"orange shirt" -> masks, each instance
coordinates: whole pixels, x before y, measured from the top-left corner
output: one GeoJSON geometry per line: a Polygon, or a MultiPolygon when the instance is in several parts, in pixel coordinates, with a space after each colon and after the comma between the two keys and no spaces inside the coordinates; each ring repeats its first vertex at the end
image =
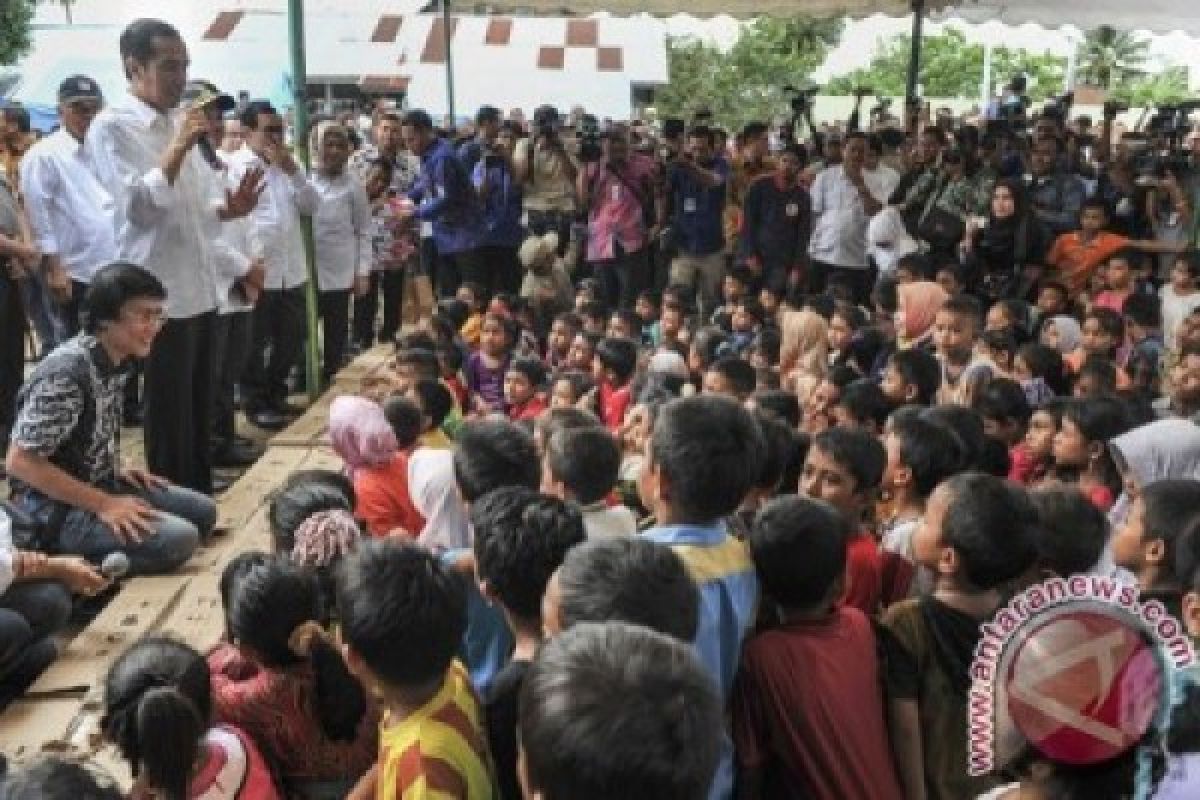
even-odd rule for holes
{"type": "MultiPolygon", "coordinates": [[[[1070,374],[1077,375],[1082,367],[1087,358],[1087,353],[1081,347],[1064,356],[1063,357],[1063,362],[1070,374]]],[[[1129,389],[1132,385],[1131,379],[1126,371],[1120,365],[1116,365],[1116,386],[1117,390],[1122,391],[1129,389]]]]}
{"type": "Polygon", "coordinates": [[[1046,259],[1048,265],[1054,268],[1052,276],[1065,284],[1072,295],[1085,289],[1093,273],[1115,253],[1128,244],[1129,240],[1125,237],[1107,232],[1100,232],[1089,242],[1084,242],[1080,232],[1069,232],[1057,237],[1046,259]]]}
{"type": "Polygon", "coordinates": [[[378,467],[367,467],[356,470],[353,479],[356,501],[355,515],[366,524],[369,535],[373,537],[384,537],[397,528],[402,528],[415,538],[424,528],[425,521],[413,504],[408,486],[408,455],[402,452],[397,454],[388,464],[378,467]]]}

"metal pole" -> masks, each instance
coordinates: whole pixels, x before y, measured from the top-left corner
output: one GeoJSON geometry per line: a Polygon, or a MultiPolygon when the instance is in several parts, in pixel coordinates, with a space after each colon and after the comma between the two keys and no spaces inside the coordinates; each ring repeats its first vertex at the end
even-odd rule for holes
{"type": "Polygon", "coordinates": [[[448,113],[453,125],[455,118],[455,97],[453,64],[451,48],[452,41],[450,8],[451,0],[442,0],[442,13],[446,71],[446,92],[448,113]]]}
{"type": "MultiPolygon", "coordinates": [[[[293,95],[294,147],[303,168],[310,171],[311,160],[308,148],[307,74],[306,69],[303,0],[288,0],[289,39],[293,95]]],[[[315,252],[311,218],[302,214],[301,223],[306,259],[307,282],[305,286],[307,345],[305,354],[307,393],[310,401],[315,401],[319,392],[318,320],[317,315],[315,252]]]]}
{"type": "Polygon", "coordinates": [[[912,13],[911,46],[906,88],[906,111],[909,117],[907,124],[914,127],[919,114],[917,91],[919,83],[919,78],[925,6],[924,0],[912,0],[912,13]]]}

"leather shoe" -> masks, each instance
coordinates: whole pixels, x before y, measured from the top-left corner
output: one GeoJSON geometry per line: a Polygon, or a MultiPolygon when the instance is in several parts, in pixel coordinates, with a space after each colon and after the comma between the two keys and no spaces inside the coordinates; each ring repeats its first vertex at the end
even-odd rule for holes
{"type": "Polygon", "coordinates": [[[211,479],[211,486],[213,495],[221,494],[230,488],[234,481],[232,479],[219,475],[214,474],[211,479]]]}
{"type": "Polygon", "coordinates": [[[218,467],[245,467],[253,464],[263,453],[262,449],[243,446],[236,443],[227,443],[214,450],[212,457],[212,465],[218,467]]]}
{"type": "Polygon", "coordinates": [[[287,426],[287,420],[283,415],[273,410],[262,410],[250,414],[248,418],[251,423],[260,428],[270,431],[277,431],[287,426]]]}

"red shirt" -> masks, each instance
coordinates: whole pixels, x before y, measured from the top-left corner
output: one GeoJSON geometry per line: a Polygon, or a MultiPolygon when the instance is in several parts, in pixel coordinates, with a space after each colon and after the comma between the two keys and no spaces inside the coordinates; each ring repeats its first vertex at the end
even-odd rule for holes
{"type": "Polygon", "coordinates": [[[601,384],[598,390],[601,419],[610,432],[618,433],[631,400],[631,389],[629,385],[619,388],[612,387],[608,382],[601,384]]]}
{"type": "Polygon", "coordinates": [[[424,528],[425,520],[413,504],[408,486],[408,455],[401,452],[388,464],[380,467],[356,469],[353,480],[356,498],[355,516],[366,524],[369,535],[383,538],[397,528],[402,528],[415,538],[424,528]]]}
{"type": "Polygon", "coordinates": [[[535,420],[546,410],[548,406],[545,398],[540,395],[535,393],[529,400],[522,404],[518,405],[510,406],[508,414],[509,418],[514,421],[531,420],[535,420]]]}
{"type": "Polygon", "coordinates": [[[877,615],[880,610],[882,593],[883,560],[875,537],[868,533],[861,533],[849,540],[847,547],[847,584],[843,604],[857,608],[869,616],[877,615]]]}
{"type": "Polygon", "coordinates": [[[738,764],[745,769],[763,769],[780,784],[767,786],[767,797],[807,797],[832,800],[900,800],[902,794],[893,762],[884,715],[884,703],[875,636],[869,620],[859,610],[842,606],[823,619],[814,621],[793,621],[754,636],[746,643],[731,699],[734,740],[738,764]]]}

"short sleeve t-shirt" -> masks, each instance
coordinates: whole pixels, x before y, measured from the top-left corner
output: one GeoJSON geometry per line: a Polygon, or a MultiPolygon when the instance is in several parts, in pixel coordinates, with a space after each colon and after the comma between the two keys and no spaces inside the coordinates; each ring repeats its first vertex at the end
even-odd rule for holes
{"type": "Polygon", "coordinates": [[[377,467],[363,467],[354,472],[354,485],[356,502],[354,514],[366,524],[369,535],[378,537],[387,536],[395,529],[402,528],[415,538],[424,528],[426,522],[413,503],[408,485],[408,455],[398,452],[388,464],[377,467]]]}
{"type": "Polygon", "coordinates": [[[856,608],[840,607],[823,620],[794,621],[757,635],[747,641],[732,697],[733,735],[739,764],[748,769],[764,769],[769,777],[766,797],[859,798],[863,800],[899,800],[902,796],[889,745],[876,640],[869,619],[856,608]]]}

